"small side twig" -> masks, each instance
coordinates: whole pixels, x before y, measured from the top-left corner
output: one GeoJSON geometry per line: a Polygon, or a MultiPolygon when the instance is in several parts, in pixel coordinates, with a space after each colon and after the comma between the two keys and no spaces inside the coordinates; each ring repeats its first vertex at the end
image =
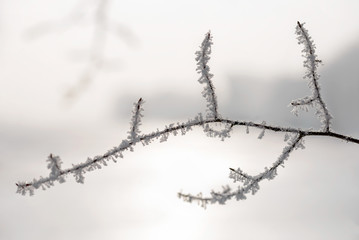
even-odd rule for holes
{"type": "Polygon", "coordinates": [[[317,72],[318,64],[323,61],[317,59],[315,52],[316,47],[308,32],[304,27],[304,23],[297,22],[296,32],[298,41],[298,43],[304,45],[303,53],[303,57],[305,57],[304,66],[307,70],[307,71],[304,77],[309,79],[308,86],[312,92],[311,96],[296,100],[290,104],[294,107],[293,111],[296,115],[298,107],[305,108],[308,106],[313,106],[317,109],[316,113],[322,124],[322,129],[327,132],[330,130],[332,117],[329,112],[324,101],[323,100],[320,91],[320,86],[318,80],[320,76],[317,72]]]}
{"type": "Polygon", "coordinates": [[[215,89],[211,79],[213,78],[213,74],[210,73],[210,67],[208,66],[208,62],[210,59],[212,40],[212,36],[210,30],[206,35],[200,47],[200,50],[195,53],[196,55],[197,67],[197,71],[200,75],[199,82],[205,85],[204,89],[202,93],[203,97],[207,100],[207,117],[217,119],[218,117],[218,109],[217,98],[215,93],[215,89]]]}

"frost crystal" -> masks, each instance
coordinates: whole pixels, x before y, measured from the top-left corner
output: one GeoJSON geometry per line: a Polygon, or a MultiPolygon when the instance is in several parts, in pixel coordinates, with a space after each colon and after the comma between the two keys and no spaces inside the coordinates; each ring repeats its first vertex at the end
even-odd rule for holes
{"type": "Polygon", "coordinates": [[[50,178],[55,180],[59,175],[60,177],[61,171],[61,166],[62,162],[59,156],[54,156],[51,154],[50,154],[47,160],[48,164],[47,166],[50,171],[51,171],[49,176],[50,178]]]}
{"type": "Polygon", "coordinates": [[[84,171],[85,172],[83,168],[80,168],[80,166],[76,166],[74,165],[75,168],[79,168],[78,169],[74,171],[74,175],[76,182],[84,184],[82,183],[84,183],[84,178],[85,180],[83,173],[84,175],[84,171]]]}
{"type": "MultiPolygon", "coordinates": [[[[265,133],[265,129],[264,126],[261,132],[258,137],[258,139],[262,139],[265,133]]],[[[263,127],[266,123],[264,120],[262,123],[263,127]]]]}
{"type": "Polygon", "coordinates": [[[203,124],[203,129],[205,133],[206,133],[208,137],[219,137],[223,142],[225,138],[229,138],[230,137],[230,133],[233,127],[233,124],[222,124],[220,125],[225,125],[224,129],[220,130],[215,130],[214,128],[210,127],[210,124],[205,124],[204,126],[203,124]]]}

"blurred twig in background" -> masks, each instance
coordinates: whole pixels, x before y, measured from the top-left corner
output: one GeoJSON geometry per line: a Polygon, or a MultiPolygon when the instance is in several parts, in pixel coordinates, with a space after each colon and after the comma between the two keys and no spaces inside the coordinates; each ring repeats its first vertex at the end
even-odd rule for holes
{"type": "Polygon", "coordinates": [[[81,28],[85,25],[90,24],[93,29],[92,39],[88,39],[91,43],[86,55],[87,63],[76,83],[65,92],[64,96],[66,101],[73,102],[81,93],[87,89],[104,67],[110,67],[117,64],[112,60],[107,59],[105,52],[106,44],[109,34],[113,34],[124,42],[128,46],[135,46],[138,40],[137,37],[133,31],[125,25],[120,23],[115,22],[108,16],[111,8],[112,0],[94,0],[90,1],[80,1],[77,5],[70,13],[60,20],[45,21],[30,28],[26,33],[26,39],[35,39],[51,32],[61,32],[73,27],[81,28]],[[95,7],[93,12],[91,11],[91,7],[95,7]]]}

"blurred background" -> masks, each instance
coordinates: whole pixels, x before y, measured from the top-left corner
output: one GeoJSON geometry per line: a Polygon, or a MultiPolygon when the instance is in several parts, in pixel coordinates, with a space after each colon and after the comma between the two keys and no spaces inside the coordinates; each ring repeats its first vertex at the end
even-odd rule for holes
{"type": "Polygon", "coordinates": [[[355,0],[251,1],[236,0],[182,1],[101,0],[23,1],[0,0],[0,239],[209,239],[359,239],[359,169],[359,146],[334,139],[315,137],[306,139],[306,149],[295,151],[273,181],[263,182],[258,193],[241,202],[233,201],[224,206],[214,205],[205,210],[194,204],[185,203],[177,198],[177,192],[206,194],[229,183],[229,167],[240,168],[255,175],[276,160],[285,145],[282,134],[267,132],[262,140],[257,139],[259,131],[252,128],[247,136],[243,128],[237,127],[229,140],[210,139],[198,128],[184,136],[172,137],[165,143],[154,143],[147,147],[138,146],[115,164],[85,175],[85,185],[77,184],[70,175],[65,183],[44,191],[38,190],[33,197],[17,195],[15,183],[49,175],[45,161],[50,153],[61,156],[64,168],[105,152],[126,138],[133,104],[141,97],[146,101],[142,129],[143,133],[161,129],[167,124],[185,121],[204,111],[206,103],[201,94],[202,87],[197,81],[195,54],[208,29],[213,35],[212,58],[210,62],[221,115],[232,119],[262,122],[275,125],[317,129],[319,125],[312,110],[293,117],[288,106],[290,101],[308,95],[307,81],[302,78],[305,72],[301,50],[294,33],[297,21],[306,22],[305,26],[316,43],[318,57],[324,62],[319,70],[323,96],[333,117],[333,130],[359,138],[359,69],[359,2],[355,0]]]}

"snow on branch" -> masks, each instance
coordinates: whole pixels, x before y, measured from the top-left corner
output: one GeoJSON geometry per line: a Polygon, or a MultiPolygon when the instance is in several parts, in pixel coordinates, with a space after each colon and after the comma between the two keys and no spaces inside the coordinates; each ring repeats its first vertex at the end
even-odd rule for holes
{"type": "Polygon", "coordinates": [[[255,128],[262,131],[257,138],[261,139],[266,131],[283,133],[286,144],[278,158],[270,167],[266,167],[263,172],[254,175],[250,175],[238,167],[237,169],[231,168],[229,178],[240,185],[234,191],[228,186],[224,186],[221,191],[211,191],[210,196],[204,197],[201,192],[197,195],[178,193],[178,197],[188,202],[196,201],[204,208],[210,203],[225,204],[229,199],[244,200],[248,193],[255,194],[260,188],[259,184],[263,179],[271,180],[275,178],[278,172],[278,167],[283,165],[293,151],[298,148],[304,148],[304,138],[314,136],[330,137],[354,143],[359,144],[359,139],[332,131],[331,126],[331,117],[321,96],[318,82],[319,76],[317,72],[317,66],[320,61],[315,54],[315,46],[304,25],[298,22],[296,27],[299,43],[304,45],[303,53],[305,58],[304,65],[307,70],[305,77],[309,79],[309,86],[313,95],[291,102],[293,107],[305,108],[311,106],[316,108],[318,116],[322,123],[322,129],[316,130],[304,130],[297,128],[268,125],[265,121],[261,123],[233,120],[221,117],[218,112],[217,99],[211,79],[213,75],[209,72],[208,62],[210,58],[212,39],[210,31],[206,34],[199,51],[196,52],[197,70],[200,75],[199,82],[205,85],[203,95],[207,101],[206,118],[200,113],[192,119],[182,123],[170,124],[162,129],[145,134],[140,134],[139,126],[141,125],[143,100],[141,98],[135,103],[128,133],[128,137],[119,144],[101,155],[89,158],[84,162],[62,170],[60,157],[50,154],[47,160],[50,172],[48,177],[41,177],[28,182],[17,182],[17,193],[34,195],[34,190],[40,188],[45,189],[53,186],[55,181],[63,183],[68,175],[73,174],[77,182],[84,183],[84,174],[91,171],[107,166],[110,161],[116,162],[118,158],[123,158],[123,153],[127,150],[133,151],[136,144],[140,142],[145,146],[157,139],[161,142],[166,141],[170,135],[176,136],[180,133],[184,135],[195,127],[202,127],[208,137],[217,137],[223,140],[229,137],[234,127],[244,127],[249,134],[249,128],[255,128]],[[220,126],[223,130],[214,130],[213,125],[220,126]]]}
{"type": "Polygon", "coordinates": [[[205,84],[204,90],[202,92],[203,97],[207,100],[207,118],[209,119],[214,118],[218,118],[218,111],[217,98],[215,94],[215,89],[211,79],[213,78],[213,74],[210,73],[210,67],[208,66],[208,62],[210,59],[212,40],[212,36],[210,30],[206,35],[200,47],[200,50],[195,52],[196,56],[197,66],[196,71],[200,74],[200,78],[198,80],[201,84],[205,84]]]}
{"type": "Polygon", "coordinates": [[[320,86],[318,80],[320,76],[317,72],[318,64],[323,61],[317,59],[315,52],[316,47],[312,39],[308,33],[307,29],[304,28],[304,23],[297,22],[296,31],[298,43],[304,45],[303,53],[303,57],[305,57],[304,66],[307,70],[304,78],[309,79],[308,85],[313,95],[292,101],[291,105],[293,106],[293,113],[298,116],[298,109],[307,110],[308,106],[315,107],[316,109],[316,114],[322,124],[322,130],[328,132],[330,129],[331,121],[332,117],[329,112],[324,101],[323,100],[320,93],[320,86]]]}
{"type": "Polygon", "coordinates": [[[145,102],[140,98],[137,103],[134,104],[133,115],[130,123],[131,125],[131,130],[127,133],[129,133],[128,139],[130,140],[134,140],[139,137],[140,132],[139,127],[141,124],[141,119],[143,116],[142,112],[143,112],[142,104],[145,102]]]}

